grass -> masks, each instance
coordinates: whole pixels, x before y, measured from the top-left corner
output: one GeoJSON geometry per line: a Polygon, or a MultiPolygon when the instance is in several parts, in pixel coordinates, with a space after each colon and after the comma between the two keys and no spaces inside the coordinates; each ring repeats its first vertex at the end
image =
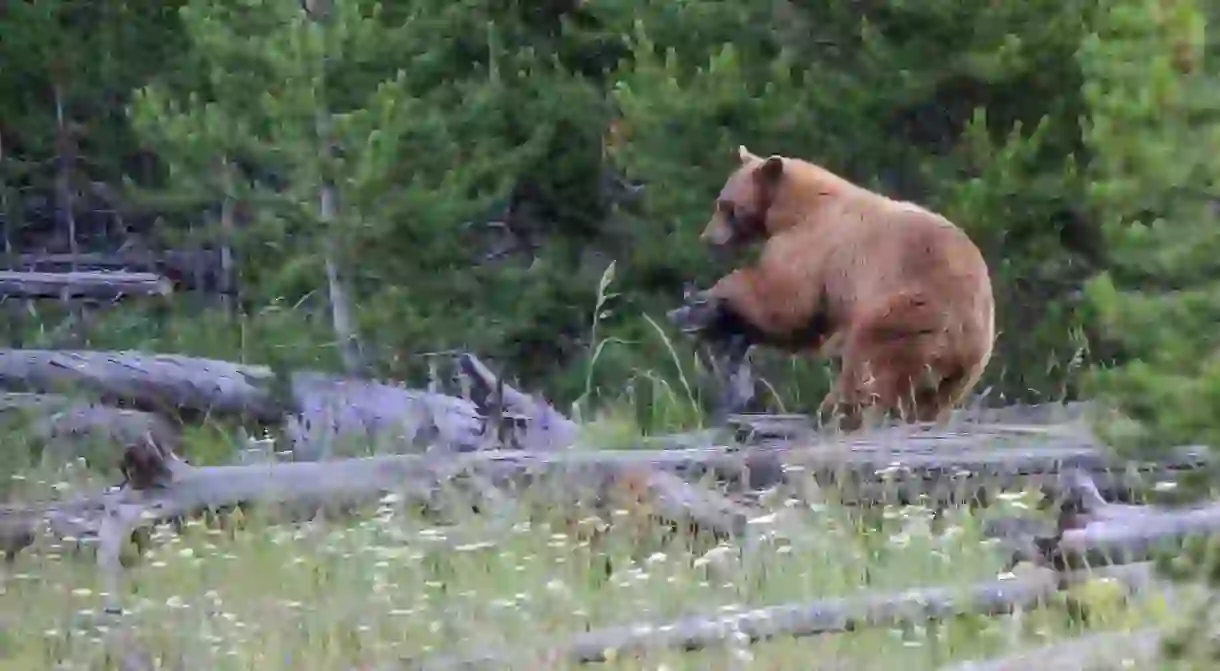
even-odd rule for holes
{"type": "MultiPolygon", "coordinates": [[[[939,521],[922,506],[888,507],[866,520],[851,508],[775,492],[760,514],[766,540],[747,549],[701,537],[667,534],[637,507],[597,510],[555,504],[527,491],[510,510],[439,520],[389,498],[359,517],[272,526],[253,514],[210,523],[192,519],[179,531],[158,527],[144,555],[124,572],[118,597],[127,612],[119,618],[102,612],[105,594],[89,552],[51,543],[24,553],[0,581],[0,667],[17,669],[109,669],[130,649],[145,649],[165,668],[236,670],[407,668],[401,660],[499,649],[529,651],[591,628],[662,621],[685,615],[710,615],[759,606],[930,586],[964,585],[997,577],[1003,560],[979,535],[980,519],[965,509],[948,510],[939,521]]],[[[996,655],[1080,633],[1085,626],[1053,606],[1008,617],[963,616],[940,624],[793,639],[695,652],[654,651],[642,656],[617,656],[605,669],[935,669],[952,660],[996,655]]],[[[636,445],[644,424],[672,431],[701,425],[695,393],[675,349],[656,323],[651,324],[679,373],[674,382],[650,371],[637,371],[631,399],[586,407],[599,391],[593,385],[594,369],[605,349],[600,342],[590,353],[585,392],[576,406],[584,419],[583,446],[636,445]],[[639,421],[641,405],[651,414],[648,422],[639,421]]],[[[100,487],[99,475],[76,459],[63,466],[32,458],[0,490],[25,500],[45,500],[100,487]]],[[[1135,628],[1169,618],[1163,603],[1117,601],[1102,588],[1091,600],[1090,629],[1135,628]]],[[[190,456],[217,463],[232,448],[224,435],[212,429],[191,436],[190,456]]],[[[1029,509],[1028,497],[1006,496],[987,515],[1029,509]]],[[[599,284],[597,318],[607,315],[611,268],[599,284]]],[[[226,358],[223,352],[158,347],[226,358]]],[[[166,342],[192,337],[166,328],[166,342]]],[[[527,658],[510,668],[541,668],[527,658]]]]}
{"type": "MultiPolygon", "coordinates": [[[[327,669],[392,668],[399,660],[443,653],[532,648],[593,627],[664,620],[688,614],[712,614],[756,606],[850,595],[864,589],[885,591],[995,579],[1002,559],[979,538],[977,519],[960,509],[935,525],[927,508],[886,508],[878,524],[864,526],[848,509],[832,505],[806,505],[780,494],[770,504],[777,514],[764,543],[749,550],[686,536],[666,537],[637,510],[557,510],[527,493],[518,509],[461,517],[444,526],[388,497],[374,510],[356,519],[269,526],[255,517],[220,524],[191,520],[180,533],[159,527],[146,554],[123,577],[121,601],[129,611],[120,621],[102,612],[103,592],[91,562],[65,547],[50,546],[22,555],[6,576],[0,594],[0,665],[13,669],[104,668],[116,629],[129,628],[138,644],[169,666],[181,658],[189,669],[327,669]]],[[[960,617],[937,629],[877,630],[692,653],[660,652],[612,661],[609,669],[884,668],[932,669],[949,659],[997,652],[1063,636],[1080,628],[1052,607],[1013,618],[960,617]]],[[[1141,607],[1112,604],[1094,616],[1092,627],[1138,626],[1156,614],[1141,607]]],[[[78,468],[24,480],[27,495],[63,493],[66,480],[88,487],[78,468]]],[[[1009,496],[1005,505],[1026,507],[1025,499],[1009,496]]]]}

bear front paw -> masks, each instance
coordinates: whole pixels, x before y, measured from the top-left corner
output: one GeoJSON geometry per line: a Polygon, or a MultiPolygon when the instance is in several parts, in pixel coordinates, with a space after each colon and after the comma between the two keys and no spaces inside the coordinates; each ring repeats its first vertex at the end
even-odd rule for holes
{"type": "Polygon", "coordinates": [[[686,294],[684,305],[668,312],[667,316],[671,324],[685,333],[696,333],[707,329],[717,322],[720,316],[721,300],[713,297],[706,291],[700,291],[686,294]]]}

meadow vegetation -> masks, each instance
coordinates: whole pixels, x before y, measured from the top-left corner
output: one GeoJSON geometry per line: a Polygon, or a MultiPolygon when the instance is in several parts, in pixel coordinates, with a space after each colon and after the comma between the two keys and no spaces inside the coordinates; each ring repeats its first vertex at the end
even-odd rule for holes
{"type": "MultiPolygon", "coordinates": [[[[1091,399],[1110,412],[1093,428],[1110,443],[1144,457],[1169,444],[1217,442],[1220,383],[1217,193],[1216,0],[830,2],[817,6],[786,0],[591,0],[587,2],[169,0],[43,0],[6,5],[0,24],[0,214],[8,261],[23,253],[198,248],[232,255],[231,276],[193,278],[205,291],[178,291],[170,301],[129,301],[87,312],[51,302],[3,302],[9,347],[169,352],[295,369],[333,370],[426,385],[430,362],[450,351],[477,352],[529,391],[539,391],[582,425],[585,446],[632,447],[643,436],[701,428],[715,377],[698,362],[694,344],[658,321],[690,281],[704,287],[725,268],[694,242],[738,147],[807,158],[888,195],[919,201],[950,216],[978,242],[994,273],[1000,335],[982,390],[985,404],[1091,399]]],[[[437,517],[389,497],[354,516],[282,526],[253,511],[158,529],[141,557],[127,547],[121,617],[103,611],[107,595],[87,548],[43,542],[0,569],[0,664],[12,669],[131,668],[133,650],[159,659],[150,669],[392,669],[441,653],[546,647],[584,629],[927,585],[965,584],[997,576],[1005,558],[980,536],[987,515],[1038,514],[1031,492],[1011,492],[989,509],[846,506],[811,483],[761,494],[756,545],[667,532],[630,504],[594,512],[523,494],[502,509],[437,517]]],[[[1159,593],[1125,602],[1105,583],[1086,587],[1087,622],[1060,604],[1007,617],[964,616],[940,623],[611,659],[612,669],[935,669],[959,659],[994,656],[1082,633],[1206,619],[1159,593]]],[[[113,451],[50,452],[6,422],[0,460],[0,496],[12,503],[58,499],[115,483],[113,451]]],[[[803,412],[815,406],[831,378],[828,365],[759,352],[756,411],[803,412]]],[[[187,430],[183,454],[195,464],[228,464],[245,446],[234,424],[210,419],[187,430]]],[[[1173,668],[1215,663],[1182,652],[1173,668]]],[[[1205,546],[1186,554],[1204,564],[1214,553],[1205,546]]]]}

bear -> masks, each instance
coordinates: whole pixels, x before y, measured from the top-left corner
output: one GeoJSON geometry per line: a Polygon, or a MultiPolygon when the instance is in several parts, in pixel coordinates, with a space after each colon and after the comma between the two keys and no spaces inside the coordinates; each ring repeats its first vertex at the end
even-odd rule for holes
{"type": "MultiPolygon", "coordinates": [[[[842,430],[859,429],[866,416],[897,413],[903,421],[945,423],[954,407],[977,385],[992,356],[995,333],[995,308],[989,268],[981,251],[964,230],[940,214],[913,202],[893,199],[866,188],[810,161],[778,155],[761,158],[742,146],[738,148],[739,164],[723,185],[700,240],[714,249],[734,251],[761,244],[758,261],[735,270],[704,291],[695,292],[667,315],[673,325],[717,346],[733,372],[755,345],[798,354],[840,359],[840,372],[817,412],[834,411],[842,430]]],[[[716,414],[729,413],[727,395],[716,414]]]]}

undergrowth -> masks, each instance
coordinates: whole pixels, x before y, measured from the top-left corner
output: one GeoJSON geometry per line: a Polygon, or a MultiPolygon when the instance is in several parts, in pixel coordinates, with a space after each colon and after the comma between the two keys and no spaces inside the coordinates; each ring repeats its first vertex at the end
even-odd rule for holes
{"type": "MultiPolygon", "coordinates": [[[[638,508],[561,506],[530,490],[500,508],[473,514],[451,505],[444,520],[388,495],[374,508],[353,517],[271,525],[254,510],[209,522],[191,519],[179,532],[168,526],[157,527],[142,555],[130,545],[119,595],[106,594],[88,548],[43,540],[6,569],[0,584],[0,665],[15,669],[121,669],[125,656],[144,650],[163,668],[284,670],[401,668],[403,660],[503,649],[525,654],[506,668],[540,668],[528,653],[595,627],[662,622],[679,616],[726,614],[753,607],[930,586],[964,585],[997,577],[1004,558],[979,533],[984,514],[958,508],[936,513],[924,506],[887,506],[870,516],[819,495],[816,482],[768,494],[751,524],[765,539],[746,548],[734,542],[668,532],[638,508]],[[126,611],[121,617],[103,612],[102,603],[116,596],[126,611]]],[[[726,648],[698,652],[654,651],[641,656],[614,655],[607,669],[936,669],[954,659],[996,655],[1092,630],[1136,628],[1173,619],[1163,599],[1120,600],[1111,585],[1095,584],[1084,592],[1091,607],[1087,625],[1055,605],[1005,617],[962,616],[942,623],[757,643],[734,639],[726,648]]],[[[584,396],[575,405],[585,448],[639,446],[641,435],[702,428],[699,362],[683,360],[655,320],[652,331],[671,355],[675,375],[639,370],[628,387],[609,394],[593,385],[598,357],[612,347],[630,347],[630,343],[596,341],[597,323],[610,309],[612,266],[600,282],[584,396]]],[[[58,498],[113,482],[113,472],[88,454],[44,459],[32,445],[15,450],[5,490],[9,499],[31,501],[58,498]]],[[[230,435],[213,425],[188,436],[186,452],[199,462],[220,463],[234,448],[230,435]]],[[[190,345],[179,351],[201,354],[188,329],[165,327],[155,339],[102,338],[106,346],[190,345]]],[[[1034,513],[1029,493],[1004,495],[985,514],[1034,513]]],[[[10,426],[9,445],[23,445],[19,427],[10,426]]],[[[225,357],[215,342],[207,354],[225,357]]]]}

